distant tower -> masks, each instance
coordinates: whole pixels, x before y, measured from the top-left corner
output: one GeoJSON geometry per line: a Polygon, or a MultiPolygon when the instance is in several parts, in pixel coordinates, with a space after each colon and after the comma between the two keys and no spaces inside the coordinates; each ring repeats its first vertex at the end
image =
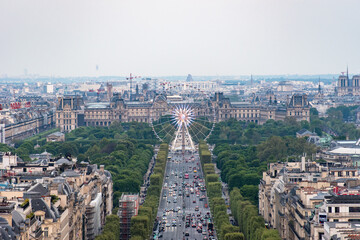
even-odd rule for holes
{"type": "Polygon", "coordinates": [[[319,78],[318,91],[319,94],[321,94],[321,85],[320,76],[319,78]]]}
{"type": "Polygon", "coordinates": [[[187,82],[192,82],[193,81],[192,76],[191,74],[188,74],[186,81],[187,82]]]}
{"type": "Polygon", "coordinates": [[[253,87],[253,78],[251,74],[251,87],[253,87]]]}
{"type": "Polygon", "coordinates": [[[132,80],[133,78],[131,72],[130,75],[130,97],[131,99],[132,91],[132,80]]]}
{"type": "Polygon", "coordinates": [[[113,95],[112,90],[113,87],[111,83],[107,83],[107,90],[108,100],[111,101],[112,95],[113,95]]]}
{"type": "Polygon", "coordinates": [[[140,94],[139,93],[139,88],[137,83],[136,85],[136,95],[140,94]]]}

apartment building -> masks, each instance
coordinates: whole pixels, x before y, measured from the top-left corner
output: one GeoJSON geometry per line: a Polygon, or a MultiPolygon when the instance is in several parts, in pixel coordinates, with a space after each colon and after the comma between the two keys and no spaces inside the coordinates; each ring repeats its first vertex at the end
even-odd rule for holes
{"type": "Polygon", "coordinates": [[[279,163],[270,163],[268,171],[264,173],[259,185],[259,214],[263,216],[269,227],[274,228],[278,230],[282,239],[317,240],[330,239],[323,237],[327,234],[324,223],[333,222],[360,222],[360,179],[357,168],[344,166],[330,167],[313,162],[307,161],[303,156],[300,162],[279,163]]]}
{"type": "Polygon", "coordinates": [[[16,172],[13,170],[6,170],[1,172],[0,211],[0,236],[7,235],[2,239],[20,239],[24,240],[31,239],[57,240],[84,239],[95,239],[96,235],[100,234],[105,221],[105,217],[112,213],[112,183],[111,174],[102,166],[98,169],[96,165],[85,164],[77,165],[68,160],[69,165],[63,172],[56,166],[50,170],[35,172],[16,172]]]}

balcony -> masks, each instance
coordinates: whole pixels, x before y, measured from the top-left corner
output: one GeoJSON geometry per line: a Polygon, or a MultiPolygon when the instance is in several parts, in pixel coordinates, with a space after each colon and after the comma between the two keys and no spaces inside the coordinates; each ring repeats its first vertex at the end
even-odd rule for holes
{"type": "Polygon", "coordinates": [[[342,218],[347,217],[352,218],[356,218],[360,219],[360,212],[340,212],[338,213],[327,213],[328,218],[342,218]]]}

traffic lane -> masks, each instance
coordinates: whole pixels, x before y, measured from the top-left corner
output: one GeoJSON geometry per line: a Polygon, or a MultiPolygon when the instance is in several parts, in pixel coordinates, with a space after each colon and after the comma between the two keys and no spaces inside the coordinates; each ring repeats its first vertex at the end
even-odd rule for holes
{"type": "MultiPolygon", "coordinates": [[[[162,202],[161,206],[159,210],[163,210],[162,211],[159,215],[164,213],[162,212],[166,209],[174,209],[180,205],[181,206],[183,200],[181,196],[176,195],[177,191],[173,191],[173,195],[169,193],[169,187],[171,187],[171,184],[178,183],[178,188],[179,184],[179,180],[177,176],[174,175],[176,174],[171,174],[170,170],[171,171],[176,170],[173,166],[174,163],[169,163],[168,172],[170,172],[169,178],[166,179],[165,182],[168,186],[163,188],[163,193],[165,192],[166,196],[160,201],[162,202]],[[177,201],[175,204],[173,201],[175,196],[176,196],[177,201]],[[170,202],[167,201],[169,200],[170,202]]],[[[171,224],[174,219],[177,223],[176,227],[172,226],[168,227],[165,227],[165,231],[163,234],[164,239],[182,239],[183,232],[181,228],[182,228],[183,225],[181,221],[182,219],[181,210],[177,213],[172,211],[166,212],[166,218],[167,216],[166,222],[168,222],[171,224]],[[181,227],[180,225],[181,222],[181,227]]]]}
{"type": "MultiPolygon", "coordinates": [[[[184,172],[187,169],[190,174],[190,179],[184,181],[192,184],[194,173],[188,169],[189,166],[191,166],[191,169],[196,166],[197,167],[196,161],[187,163],[182,162],[176,163],[169,161],[167,165],[166,172],[170,177],[165,181],[169,188],[171,183],[178,183],[178,187],[182,185],[183,179],[175,176],[175,174],[171,174],[171,171],[179,172],[180,171],[184,172]]],[[[188,231],[190,234],[190,238],[186,237],[189,239],[202,239],[203,235],[197,232],[195,228],[180,229],[178,224],[177,227],[167,227],[168,232],[163,235],[167,239],[171,239],[174,237],[174,233],[176,234],[176,238],[180,239],[179,234],[188,231]]],[[[195,194],[191,194],[187,203],[185,211],[186,211],[192,214],[198,214],[195,210],[195,206],[199,205],[200,211],[204,208],[199,204],[199,200],[195,194]],[[196,200],[196,203],[193,203],[193,200],[196,200]]],[[[180,200],[180,202],[174,204],[171,200],[169,204],[166,199],[172,199],[167,188],[162,190],[167,194],[167,197],[161,201],[164,205],[160,206],[162,207],[173,208],[177,206],[182,204],[180,200]]],[[[175,217],[174,213],[170,213],[168,221],[170,221],[175,217]]],[[[182,222],[181,228],[184,228],[185,222],[182,222]]],[[[175,158],[175,160],[180,160],[180,158],[175,158]]],[[[202,175],[200,171],[198,175],[202,175]]],[[[186,202],[186,198],[182,200],[186,202]]],[[[202,214],[206,213],[202,210],[202,214]]],[[[178,197],[178,200],[182,199],[178,197]]],[[[181,223],[182,217],[180,221],[181,223]]]]}
{"type": "MultiPolygon", "coordinates": [[[[196,224],[197,226],[199,217],[196,216],[200,213],[200,217],[205,217],[205,215],[208,211],[208,209],[203,207],[204,206],[202,201],[199,200],[199,197],[196,196],[196,194],[190,194],[190,196],[188,197],[186,197],[186,205],[187,205],[185,213],[193,215],[194,213],[196,220],[196,224]],[[196,211],[195,208],[197,206],[199,207],[199,211],[196,211]],[[194,202],[195,199],[195,204],[194,202]]],[[[185,229],[188,230],[190,234],[190,237],[194,237],[198,239],[198,238],[202,239],[204,235],[202,233],[198,233],[195,228],[190,227],[185,229]]],[[[206,230],[206,226],[204,226],[205,228],[206,230]]],[[[208,236],[207,233],[206,236],[208,236]]]]}

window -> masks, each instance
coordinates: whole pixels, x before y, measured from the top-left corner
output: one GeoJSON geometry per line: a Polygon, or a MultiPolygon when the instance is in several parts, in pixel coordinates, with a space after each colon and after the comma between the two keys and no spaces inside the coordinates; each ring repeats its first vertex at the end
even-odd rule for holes
{"type": "Polygon", "coordinates": [[[352,176],[355,176],[355,171],[352,171],[352,176]]]}
{"type": "Polygon", "coordinates": [[[333,222],[339,222],[339,219],[333,219],[333,222]]]}
{"type": "Polygon", "coordinates": [[[335,213],[339,213],[340,211],[339,212],[339,207],[335,207],[335,213]]]}
{"type": "Polygon", "coordinates": [[[348,171],[346,171],[346,176],[350,176],[350,172],[348,171]]]}
{"type": "Polygon", "coordinates": [[[360,207],[349,207],[349,212],[360,212],[360,207]]]}
{"type": "Polygon", "coordinates": [[[332,213],[332,207],[328,207],[328,213],[332,213]]]}
{"type": "Polygon", "coordinates": [[[360,219],[349,219],[349,222],[359,222],[360,220],[360,219]]]}

